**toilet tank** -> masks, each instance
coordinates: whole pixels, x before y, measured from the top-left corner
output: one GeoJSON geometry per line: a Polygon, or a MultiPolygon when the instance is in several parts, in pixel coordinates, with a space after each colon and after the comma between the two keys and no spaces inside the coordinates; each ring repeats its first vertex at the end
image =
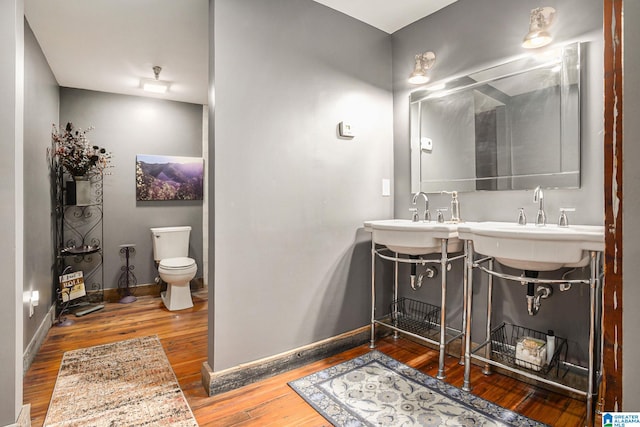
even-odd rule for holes
{"type": "Polygon", "coordinates": [[[154,260],[159,261],[167,258],[188,257],[189,247],[189,241],[191,226],[179,226],[177,227],[167,227],[151,228],[153,248],[154,260]]]}

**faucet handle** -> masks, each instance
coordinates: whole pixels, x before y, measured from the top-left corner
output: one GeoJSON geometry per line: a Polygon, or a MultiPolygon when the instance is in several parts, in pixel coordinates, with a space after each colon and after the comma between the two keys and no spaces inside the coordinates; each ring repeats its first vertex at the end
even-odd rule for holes
{"type": "Polygon", "coordinates": [[[417,208],[409,208],[409,212],[413,213],[412,214],[412,220],[413,222],[417,222],[419,221],[418,210],[417,208]]]}
{"type": "Polygon", "coordinates": [[[440,223],[444,223],[445,221],[443,212],[447,211],[449,209],[445,207],[441,208],[438,208],[437,211],[437,222],[440,223]]]}
{"type": "Polygon", "coordinates": [[[526,214],[525,213],[524,208],[519,208],[518,218],[517,221],[518,225],[522,225],[523,226],[527,224],[526,214]]]}
{"type": "Polygon", "coordinates": [[[560,208],[560,213],[558,222],[558,226],[561,227],[568,227],[569,225],[568,216],[567,218],[566,212],[574,212],[576,208],[560,208]]]}

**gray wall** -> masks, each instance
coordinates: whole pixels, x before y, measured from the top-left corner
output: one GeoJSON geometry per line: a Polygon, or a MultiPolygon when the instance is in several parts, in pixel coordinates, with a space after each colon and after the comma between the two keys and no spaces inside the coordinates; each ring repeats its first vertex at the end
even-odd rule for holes
{"type": "Polygon", "coordinates": [[[0,93],[0,127],[3,153],[0,157],[0,198],[3,202],[0,206],[0,219],[2,223],[0,230],[0,240],[3,250],[0,259],[0,269],[3,273],[3,296],[0,300],[0,334],[3,344],[0,348],[0,359],[3,367],[0,371],[0,426],[15,422],[22,403],[22,336],[23,321],[22,317],[23,281],[23,207],[22,160],[23,138],[23,114],[24,96],[22,71],[24,64],[23,48],[24,44],[23,4],[21,0],[0,2],[0,93]]]}
{"type": "MultiPolygon", "coordinates": [[[[532,0],[516,2],[508,0],[458,0],[457,2],[393,34],[394,100],[394,164],[395,216],[407,219],[410,205],[409,142],[409,92],[416,87],[408,84],[407,79],[413,67],[413,55],[432,49],[437,57],[432,73],[432,81],[467,73],[522,53],[521,42],[528,25],[529,11],[540,4],[532,0]]],[[[603,224],[602,175],[602,83],[602,3],[597,0],[554,0],[544,4],[558,9],[557,20],[553,27],[556,42],[575,40],[591,40],[587,53],[587,70],[584,75],[582,114],[582,159],[583,177],[581,190],[549,190],[546,195],[547,211],[551,218],[556,218],[559,207],[572,206],[577,208],[572,216],[575,223],[603,224]]],[[[530,191],[463,193],[460,198],[463,216],[470,220],[512,220],[517,217],[517,208],[523,206],[533,216],[535,209],[530,191]]],[[[448,200],[433,194],[434,206],[448,206],[448,200]]]]}
{"type": "MultiPolygon", "coordinates": [[[[395,217],[409,219],[410,187],[409,93],[414,88],[406,81],[412,70],[414,54],[430,50],[434,51],[437,57],[431,76],[433,81],[474,71],[522,53],[521,43],[527,29],[530,10],[540,5],[532,0],[515,2],[508,0],[459,0],[453,4],[393,34],[394,140],[394,163],[395,217]]],[[[576,211],[569,216],[574,224],[602,224],[604,217],[603,194],[602,132],[603,126],[602,2],[598,0],[556,0],[544,3],[557,9],[557,20],[553,27],[555,41],[588,40],[582,86],[582,187],[577,190],[549,190],[545,192],[545,205],[549,222],[557,222],[559,207],[575,207],[576,211]]],[[[526,287],[498,281],[494,294],[495,312],[494,321],[503,320],[541,330],[554,329],[557,335],[571,339],[571,353],[578,358],[584,357],[588,332],[588,290],[576,286],[566,293],[556,292],[550,300],[544,302],[542,312],[532,319],[526,313],[526,287]],[[565,307],[575,307],[567,316],[565,307]]],[[[488,220],[515,221],[519,207],[524,207],[529,218],[535,218],[537,207],[532,201],[532,191],[495,191],[464,193],[459,196],[462,220],[484,221],[488,220]]],[[[486,306],[486,275],[478,275],[474,288],[474,315],[480,322],[474,322],[474,340],[480,339],[482,313],[486,306]]],[[[452,319],[459,319],[461,311],[461,276],[460,265],[452,272],[449,296],[452,319]]],[[[440,300],[438,290],[428,283],[420,292],[414,293],[405,285],[402,292],[436,303],[440,300]]],[[[429,204],[434,208],[449,206],[449,197],[432,193],[429,204]]]]}
{"type": "Polygon", "coordinates": [[[134,273],[139,284],[153,283],[157,273],[153,257],[150,227],[191,225],[190,254],[199,265],[198,278],[202,273],[202,201],[175,201],[137,202],[135,192],[135,168],[136,154],[153,154],[198,157],[202,157],[202,105],[66,88],[60,88],[60,124],[71,122],[77,127],[85,129],[92,126],[96,128],[87,134],[90,141],[112,152],[112,167],[104,180],[104,234],[103,239],[105,288],[116,288],[123,260],[119,252],[119,244],[136,243],[136,255],[131,261],[135,268],[134,273]]]}
{"type": "Polygon", "coordinates": [[[208,335],[213,342],[208,361],[215,371],[299,347],[369,323],[369,234],[362,231],[363,220],[391,217],[391,198],[381,196],[381,180],[392,175],[392,134],[391,47],[389,35],[310,0],[212,0],[215,29],[210,45],[215,58],[215,107],[211,121],[215,130],[212,151],[215,163],[215,186],[212,210],[215,214],[215,227],[210,237],[214,278],[210,301],[216,312],[208,335]],[[339,138],[336,131],[339,121],[351,121],[358,135],[352,140],[339,138]]]}
{"type": "Polygon", "coordinates": [[[624,0],[623,64],[624,68],[624,94],[623,129],[624,135],[623,148],[625,160],[623,174],[623,267],[623,332],[622,341],[623,375],[622,379],[623,393],[623,411],[640,411],[640,359],[638,355],[640,351],[637,328],[640,323],[640,312],[637,308],[637,304],[640,299],[640,287],[637,282],[640,275],[640,266],[637,261],[640,256],[640,173],[636,163],[640,156],[640,124],[638,120],[640,113],[640,76],[637,72],[640,68],[640,58],[637,47],[640,43],[640,2],[633,0],[624,0]]]}
{"type": "Polygon", "coordinates": [[[27,195],[24,201],[24,221],[27,226],[24,229],[24,251],[29,268],[25,269],[24,284],[24,291],[27,296],[34,290],[39,290],[41,303],[34,311],[34,316],[29,319],[29,302],[24,302],[23,307],[24,330],[23,328],[24,348],[28,346],[55,300],[55,295],[52,288],[52,268],[54,261],[52,233],[51,185],[49,173],[49,164],[45,154],[51,143],[51,125],[59,120],[59,87],[53,74],[30,27],[25,23],[25,69],[24,136],[24,187],[27,195]]]}

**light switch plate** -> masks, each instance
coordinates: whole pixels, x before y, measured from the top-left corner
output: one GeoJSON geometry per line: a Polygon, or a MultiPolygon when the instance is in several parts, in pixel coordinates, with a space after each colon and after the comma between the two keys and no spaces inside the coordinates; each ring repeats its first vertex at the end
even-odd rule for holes
{"type": "Polygon", "coordinates": [[[387,197],[391,195],[391,192],[390,179],[382,179],[382,196],[383,196],[387,197]]]}

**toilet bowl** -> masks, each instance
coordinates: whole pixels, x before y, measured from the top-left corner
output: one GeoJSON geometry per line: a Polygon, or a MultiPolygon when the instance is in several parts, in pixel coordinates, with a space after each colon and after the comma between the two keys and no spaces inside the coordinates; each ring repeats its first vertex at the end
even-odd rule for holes
{"type": "Polygon", "coordinates": [[[162,280],[167,283],[167,290],[161,293],[162,300],[167,309],[171,311],[180,310],[193,307],[190,289],[190,281],[194,278],[197,271],[197,266],[194,259],[186,257],[161,259],[158,268],[159,275],[162,280]]]}
{"type": "Polygon", "coordinates": [[[162,300],[167,309],[171,311],[187,309],[193,306],[190,289],[190,281],[195,277],[198,268],[194,259],[188,257],[190,226],[183,226],[179,227],[171,227],[151,228],[153,244],[154,259],[157,263],[159,276],[167,285],[167,290],[161,293],[162,300]]]}

